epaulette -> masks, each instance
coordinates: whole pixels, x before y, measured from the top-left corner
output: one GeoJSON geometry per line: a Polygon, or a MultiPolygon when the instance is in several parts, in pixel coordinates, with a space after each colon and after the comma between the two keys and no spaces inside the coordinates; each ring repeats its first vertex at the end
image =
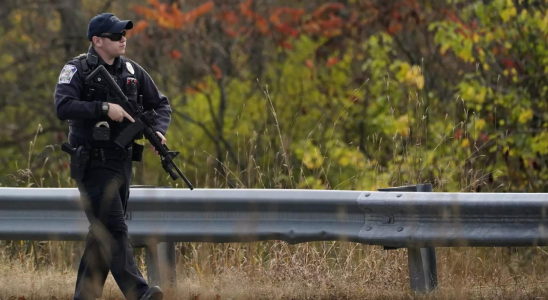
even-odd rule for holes
{"type": "Polygon", "coordinates": [[[93,69],[94,69],[98,62],[98,58],[97,56],[90,53],[83,53],[74,58],[78,60],[79,60],[82,66],[82,70],[84,75],[86,76],[90,74],[92,70],[93,69]]]}

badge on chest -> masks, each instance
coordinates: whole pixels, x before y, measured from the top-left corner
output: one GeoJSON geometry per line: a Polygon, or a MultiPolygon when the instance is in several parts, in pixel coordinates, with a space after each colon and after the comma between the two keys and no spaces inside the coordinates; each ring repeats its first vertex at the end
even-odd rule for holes
{"type": "Polygon", "coordinates": [[[126,62],[126,67],[128,72],[133,75],[135,73],[134,70],[134,69],[131,63],[130,62],[126,62]]]}

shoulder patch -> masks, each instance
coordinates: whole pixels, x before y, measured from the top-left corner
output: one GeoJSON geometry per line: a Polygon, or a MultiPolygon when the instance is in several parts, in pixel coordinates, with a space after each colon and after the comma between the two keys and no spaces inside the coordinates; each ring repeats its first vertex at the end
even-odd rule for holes
{"type": "Polygon", "coordinates": [[[77,71],[77,70],[76,66],[68,64],[66,65],[65,65],[59,77],[58,83],[61,84],[68,84],[70,83],[72,78],[77,71]]]}

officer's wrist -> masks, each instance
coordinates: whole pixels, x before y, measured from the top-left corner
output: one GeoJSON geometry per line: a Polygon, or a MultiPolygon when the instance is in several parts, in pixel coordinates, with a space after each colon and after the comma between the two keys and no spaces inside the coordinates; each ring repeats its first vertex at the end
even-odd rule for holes
{"type": "Polygon", "coordinates": [[[110,107],[108,102],[101,102],[101,114],[104,116],[108,115],[108,110],[109,112],[110,107]]]}

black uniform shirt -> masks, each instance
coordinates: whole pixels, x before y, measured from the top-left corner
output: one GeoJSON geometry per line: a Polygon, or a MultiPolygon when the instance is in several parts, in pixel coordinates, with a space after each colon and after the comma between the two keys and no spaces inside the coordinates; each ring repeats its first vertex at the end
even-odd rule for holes
{"type": "MultiPolygon", "coordinates": [[[[86,101],[83,99],[85,77],[82,65],[79,59],[75,58],[67,63],[62,70],[57,83],[54,94],[56,114],[60,120],[69,120],[70,129],[71,133],[81,138],[85,138],[84,132],[85,127],[92,123],[86,121],[98,120],[102,117],[101,108],[101,102],[110,102],[109,99],[101,99],[101,97],[95,97],[95,101],[86,101]]],[[[116,58],[112,66],[108,66],[97,54],[92,46],[88,52],[98,56],[99,58],[98,64],[103,64],[110,72],[115,71],[114,79],[123,91],[125,91],[124,82],[125,78],[129,77],[133,77],[137,79],[138,89],[138,94],[143,96],[143,109],[146,110],[154,109],[157,114],[155,130],[160,132],[165,135],[169,126],[171,118],[171,110],[168,98],[161,93],[148,73],[138,64],[122,56],[116,58]]]]}

